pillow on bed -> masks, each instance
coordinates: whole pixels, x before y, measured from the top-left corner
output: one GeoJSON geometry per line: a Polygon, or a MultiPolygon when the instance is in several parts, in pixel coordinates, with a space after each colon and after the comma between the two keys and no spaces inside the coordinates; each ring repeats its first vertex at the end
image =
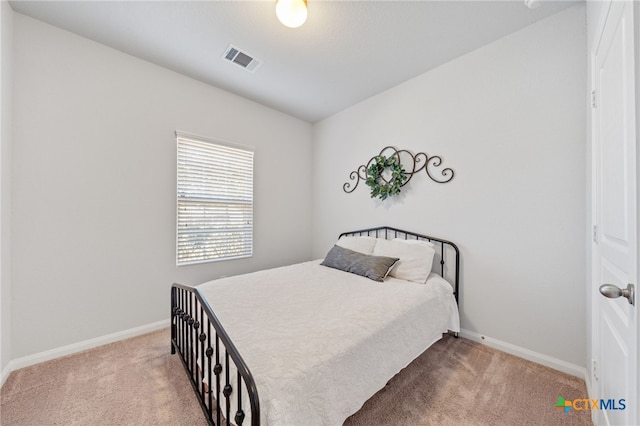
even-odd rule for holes
{"type": "Polygon", "coordinates": [[[391,240],[379,239],[376,243],[373,254],[376,256],[383,256],[400,258],[395,267],[390,271],[390,276],[400,279],[425,284],[431,270],[435,253],[435,249],[428,244],[424,244],[414,240],[391,240]]]}
{"type": "Polygon", "coordinates": [[[342,247],[358,252],[370,255],[373,253],[374,247],[376,243],[376,238],[367,236],[342,236],[336,244],[342,247]]]}
{"type": "Polygon", "coordinates": [[[336,244],[328,253],[321,265],[360,275],[379,282],[383,281],[389,272],[399,259],[381,256],[368,255],[342,247],[336,244]]]}
{"type": "Polygon", "coordinates": [[[429,241],[425,240],[404,239],[402,238],[396,238],[392,240],[406,243],[411,244],[424,245],[433,248],[435,248],[435,244],[429,241]]]}

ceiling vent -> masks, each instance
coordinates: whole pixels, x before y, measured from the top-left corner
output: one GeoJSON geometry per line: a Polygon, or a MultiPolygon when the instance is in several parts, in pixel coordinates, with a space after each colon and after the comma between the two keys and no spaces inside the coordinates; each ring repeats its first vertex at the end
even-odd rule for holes
{"type": "Polygon", "coordinates": [[[247,70],[251,72],[255,72],[257,68],[261,67],[262,61],[254,57],[246,52],[244,52],[232,45],[229,45],[225,51],[222,58],[238,65],[247,70]]]}

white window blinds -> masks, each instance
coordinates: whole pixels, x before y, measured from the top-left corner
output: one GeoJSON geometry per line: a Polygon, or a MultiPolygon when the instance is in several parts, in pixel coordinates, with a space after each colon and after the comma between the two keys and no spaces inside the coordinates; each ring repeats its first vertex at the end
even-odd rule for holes
{"type": "Polygon", "coordinates": [[[218,260],[253,256],[253,151],[189,137],[177,133],[177,265],[183,265],[218,260]]]}

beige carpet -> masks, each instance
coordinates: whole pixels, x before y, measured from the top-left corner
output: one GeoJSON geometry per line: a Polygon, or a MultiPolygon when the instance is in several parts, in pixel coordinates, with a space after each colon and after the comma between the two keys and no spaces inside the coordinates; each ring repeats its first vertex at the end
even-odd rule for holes
{"type": "MultiPolygon", "coordinates": [[[[178,357],[170,355],[168,329],[150,334],[108,345],[13,372],[1,390],[0,425],[207,425],[178,357]]],[[[559,395],[567,399],[587,398],[584,381],[460,338],[445,337],[390,381],[388,385],[366,402],[362,409],[345,421],[347,426],[384,425],[591,425],[589,413],[572,411],[566,414],[554,407],[559,395]]]]}
{"type": "Polygon", "coordinates": [[[364,404],[363,408],[345,421],[345,426],[384,425],[414,425],[453,426],[470,425],[515,426],[592,425],[590,413],[573,411],[566,413],[554,407],[560,395],[567,400],[587,397],[587,390],[583,380],[493,349],[466,339],[448,336],[435,344],[398,374],[380,391],[364,404]]]}

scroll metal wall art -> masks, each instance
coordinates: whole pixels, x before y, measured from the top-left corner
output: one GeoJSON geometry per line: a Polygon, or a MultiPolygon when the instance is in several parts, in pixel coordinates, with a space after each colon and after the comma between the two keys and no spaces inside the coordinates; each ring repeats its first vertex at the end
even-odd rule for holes
{"type": "Polygon", "coordinates": [[[353,192],[362,179],[371,190],[371,198],[378,197],[382,200],[400,193],[402,187],[406,185],[414,175],[424,170],[429,178],[436,183],[446,183],[452,180],[455,173],[450,167],[439,170],[443,161],[440,156],[429,156],[425,153],[421,152],[414,155],[409,150],[400,150],[390,145],[381,150],[378,155],[373,157],[365,164],[361,165],[349,175],[350,180],[356,182],[352,187],[352,182],[346,182],[343,186],[343,190],[347,193],[353,192]],[[405,165],[411,166],[405,169],[405,165]]]}

